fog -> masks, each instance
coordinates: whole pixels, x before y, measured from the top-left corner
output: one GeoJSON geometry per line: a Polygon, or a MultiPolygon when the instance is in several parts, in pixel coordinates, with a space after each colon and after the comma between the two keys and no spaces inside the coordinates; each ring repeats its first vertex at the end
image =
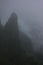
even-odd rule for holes
{"type": "Polygon", "coordinates": [[[26,35],[32,39],[33,45],[35,51],[39,51],[42,52],[43,50],[43,0],[0,0],[0,16],[1,22],[4,26],[5,25],[9,18],[12,12],[15,12],[17,14],[18,18],[18,22],[19,30],[23,31],[26,35]]]}
{"type": "MultiPolygon", "coordinates": [[[[18,16],[18,25],[20,26],[20,30],[24,31],[27,35],[31,36],[32,35],[28,32],[30,32],[33,26],[34,29],[34,26],[39,30],[40,30],[40,39],[43,34],[43,0],[35,0],[37,1],[33,0],[3,0],[5,1],[1,0],[0,1],[0,15],[3,26],[7,21],[9,17],[12,12],[16,12],[18,16]],[[35,24],[36,25],[34,25],[34,24],[35,24]]],[[[43,43],[41,42],[39,43],[43,45],[43,43]]],[[[40,45],[39,44],[39,46],[40,46],[40,45]]],[[[37,47],[37,46],[36,45],[36,47],[37,47]]]]}

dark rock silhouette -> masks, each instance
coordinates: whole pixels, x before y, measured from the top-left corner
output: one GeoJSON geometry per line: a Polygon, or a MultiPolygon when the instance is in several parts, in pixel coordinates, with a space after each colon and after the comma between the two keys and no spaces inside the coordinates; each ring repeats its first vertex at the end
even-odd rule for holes
{"type": "MultiPolygon", "coordinates": [[[[31,56],[33,56],[33,51],[32,42],[30,38],[24,33],[20,31],[19,30],[18,28],[17,17],[16,13],[12,13],[9,19],[8,20],[8,21],[4,27],[3,31],[2,42],[3,40],[2,44],[2,48],[3,56],[4,54],[6,58],[10,60],[8,61],[16,64],[20,63],[18,64],[21,64],[23,62],[27,61],[25,60],[29,61],[28,57],[29,58],[31,56]],[[22,62],[21,63],[21,61],[22,61],[22,62]]],[[[0,26],[1,26],[1,25],[0,24],[0,26]]]]}
{"type": "Polygon", "coordinates": [[[11,55],[14,54],[12,55],[17,54],[16,50],[17,51],[19,50],[17,49],[19,44],[19,37],[18,39],[19,34],[17,21],[17,15],[14,13],[12,13],[9,19],[8,20],[8,21],[5,26],[4,29],[4,45],[5,43],[4,48],[7,48],[8,50],[9,55],[11,55]]]}

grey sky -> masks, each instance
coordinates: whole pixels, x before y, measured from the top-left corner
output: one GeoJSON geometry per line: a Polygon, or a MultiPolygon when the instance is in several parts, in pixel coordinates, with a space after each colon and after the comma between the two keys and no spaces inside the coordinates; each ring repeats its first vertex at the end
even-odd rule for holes
{"type": "MultiPolygon", "coordinates": [[[[12,12],[15,11],[17,14],[18,15],[18,23],[23,31],[26,32],[27,35],[29,32],[31,30],[33,23],[37,23],[37,26],[36,26],[39,29],[39,27],[42,27],[42,29],[43,29],[43,0],[0,0],[0,16],[2,21],[2,24],[5,24],[9,17],[12,12]],[[38,27],[38,26],[40,26],[38,27]]],[[[41,33],[43,35],[43,30],[41,30],[42,32],[41,33]]]]}
{"type": "MultiPolygon", "coordinates": [[[[18,11],[19,13],[25,14],[26,13],[26,14],[29,14],[29,16],[32,18],[32,16],[37,16],[38,17],[38,20],[43,20],[43,0],[0,0],[0,7],[1,9],[0,10],[1,10],[0,15],[2,19],[3,25],[12,11],[13,12],[13,11],[18,11]],[[33,15],[31,16],[31,15],[33,15]]],[[[23,15],[20,15],[23,16],[23,15]]],[[[24,16],[25,16],[25,15],[24,16]]]]}
{"type": "MultiPolygon", "coordinates": [[[[0,0],[0,8],[1,12],[0,10],[0,16],[3,24],[5,24],[5,23],[8,19],[10,15],[13,11],[16,11],[17,15],[18,13],[18,18],[20,22],[19,21],[20,26],[21,24],[23,28],[24,27],[27,31],[28,28],[27,23],[29,24],[29,22],[26,20],[30,20],[32,22],[32,21],[36,22],[34,21],[37,20],[37,24],[41,25],[42,27],[43,25],[42,26],[43,22],[43,0],[0,0]],[[26,28],[27,26],[27,30],[26,28]]],[[[31,24],[33,23],[30,23],[30,25],[31,24]]]]}

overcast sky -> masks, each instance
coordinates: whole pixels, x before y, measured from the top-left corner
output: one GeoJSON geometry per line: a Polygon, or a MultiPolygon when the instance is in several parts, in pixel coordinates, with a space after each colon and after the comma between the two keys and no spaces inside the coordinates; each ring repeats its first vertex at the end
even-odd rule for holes
{"type": "Polygon", "coordinates": [[[36,16],[36,17],[39,17],[37,19],[42,21],[43,20],[43,0],[0,0],[0,9],[1,11],[0,11],[0,16],[2,20],[3,25],[6,21],[11,12],[16,11],[19,12],[20,15],[21,15],[21,18],[22,18],[22,16],[25,16],[25,15],[27,16],[26,14],[28,14],[31,17],[32,20],[32,16],[36,16]],[[27,13],[25,14],[25,13],[27,13]],[[31,15],[33,15],[31,16],[31,15]],[[21,14],[22,13],[22,14],[21,14]]]}
{"type": "Polygon", "coordinates": [[[20,20],[18,22],[21,27],[22,25],[22,29],[26,31],[28,34],[28,32],[32,26],[34,22],[35,23],[39,26],[42,27],[43,27],[43,0],[0,0],[0,17],[2,21],[3,26],[7,21],[9,17],[12,12],[16,12],[18,16],[18,20],[20,20]],[[29,28],[29,29],[28,30],[28,28],[29,28]]]}
{"type": "MultiPolygon", "coordinates": [[[[23,31],[25,31],[28,34],[28,32],[31,30],[33,23],[36,23],[38,25],[36,26],[37,28],[42,27],[42,29],[43,29],[43,0],[0,0],[0,17],[3,25],[4,25],[8,19],[11,13],[15,11],[17,14],[18,15],[18,23],[21,27],[23,31]],[[38,27],[38,26],[40,26],[38,27]]],[[[40,30],[43,31],[43,30],[40,30]]],[[[40,32],[43,33],[43,32],[40,32]]],[[[43,34],[42,35],[43,35],[43,34]]]]}

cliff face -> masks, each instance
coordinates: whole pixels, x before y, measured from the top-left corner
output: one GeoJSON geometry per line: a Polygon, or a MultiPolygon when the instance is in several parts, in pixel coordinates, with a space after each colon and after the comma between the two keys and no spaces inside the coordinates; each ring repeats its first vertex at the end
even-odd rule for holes
{"type": "MultiPolygon", "coordinates": [[[[0,52],[1,52],[1,56],[5,57],[8,60],[9,59],[10,62],[16,61],[15,60],[19,62],[21,60],[21,61],[25,61],[28,58],[33,55],[33,47],[32,47],[32,42],[31,39],[24,33],[22,31],[19,31],[19,29],[18,29],[18,24],[17,24],[17,15],[15,13],[12,13],[9,19],[8,19],[8,21],[4,27],[2,33],[3,35],[1,36],[2,37],[2,43],[0,45],[3,45],[1,46],[2,48],[0,52]],[[18,59],[19,59],[19,60],[18,59]],[[21,59],[22,59],[22,60],[21,59]]],[[[1,23],[0,23],[0,30],[2,30],[1,28],[1,23]]],[[[1,35],[1,32],[0,32],[1,35]]],[[[1,40],[1,39],[0,39],[1,40]]],[[[0,41],[1,42],[1,41],[0,41]]],[[[2,59],[3,59],[3,58],[2,59]]]]}
{"type": "Polygon", "coordinates": [[[7,33],[11,36],[12,34],[12,38],[15,37],[17,37],[18,33],[18,28],[17,19],[17,15],[14,13],[12,13],[8,21],[5,26],[5,29],[7,33]]]}
{"type": "Polygon", "coordinates": [[[26,53],[27,54],[31,52],[33,52],[32,43],[30,39],[30,37],[29,39],[27,35],[26,37],[26,34],[22,32],[19,31],[17,21],[17,15],[14,13],[12,13],[9,19],[8,20],[8,21],[5,26],[4,29],[4,46],[9,49],[8,50],[11,54],[11,50],[13,54],[15,50],[15,53],[26,53]],[[16,52],[16,51],[17,51],[18,52],[16,52]],[[22,51],[23,51],[24,52],[22,52],[22,51]]]}
{"type": "Polygon", "coordinates": [[[4,33],[3,40],[3,46],[5,50],[7,47],[7,51],[12,54],[15,55],[13,54],[18,52],[15,52],[19,49],[17,49],[19,45],[19,40],[18,36],[19,36],[18,28],[17,19],[17,15],[14,13],[12,13],[9,19],[8,20],[8,21],[5,26],[4,28],[3,35],[4,33]]]}

